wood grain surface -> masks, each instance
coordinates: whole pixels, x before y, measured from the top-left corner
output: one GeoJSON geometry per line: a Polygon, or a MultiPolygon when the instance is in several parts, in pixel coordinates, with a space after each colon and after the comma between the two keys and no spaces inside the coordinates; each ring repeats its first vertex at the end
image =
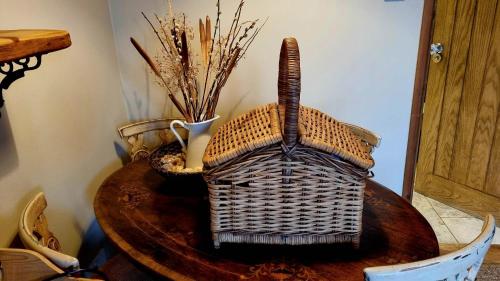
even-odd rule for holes
{"type": "Polygon", "coordinates": [[[472,151],[473,134],[471,134],[474,130],[477,113],[477,108],[481,95],[482,87],[484,79],[484,73],[487,59],[490,48],[492,29],[495,17],[495,13],[496,1],[478,1],[476,11],[476,19],[472,32],[467,62],[467,68],[464,79],[464,94],[461,99],[458,120],[456,136],[454,143],[454,156],[450,173],[450,178],[454,181],[466,185],[467,173],[469,166],[469,162],[462,159],[469,159],[472,151]]]}
{"type": "MultiPolygon", "coordinates": [[[[7,281],[35,281],[48,279],[56,275],[64,273],[64,271],[53,264],[44,256],[37,252],[24,249],[0,248],[0,280],[7,281]]],[[[68,277],[64,276],[53,280],[64,281],[99,281],[101,280],[95,279],[68,277]]]]}
{"type": "Polygon", "coordinates": [[[71,41],[69,33],[63,30],[43,30],[28,29],[24,30],[0,30],[0,63],[12,61],[32,56],[36,54],[43,54],[55,51],[69,47],[71,45],[71,41]]]}
{"type": "Polygon", "coordinates": [[[442,103],[444,92],[450,52],[449,48],[453,31],[456,1],[437,1],[436,6],[435,13],[439,15],[447,15],[445,16],[435,17],[435,21],[434,26],[440,26],[440,28],[434,28],[433,39],[440,38],[437,42],[442,43],[445,48],[443,52],[443,57],[441,62],[437,64],[431,63],[429,68],[427,90],[423,112],[423,120],[421,134],[421,138],[415,183],[417,191],[420,186],[425,186],[423,174],[431,172],[434,170],[435,155],[438,137],[437,128],[438,128],[441,114],[442,103]]]}
{"type": "Polygon", "coordinates": [[[442,201],[451,205],[452,204],[457,208],[478,218],[482,218],[481,216],[486,213],[492,214],[498,222],[500,215],[500,200],[496,197],[482,192],[464,185],[456,183],[450,184],[450,180],[434,175],[427,175],[425,182],[429,183],[429,187],[419,187],[419,191],[423,191],[423,193],[434,198],[438,198],[442,201]]]}
{"type": "Polygon", "coordinates": [[[444,47],[443,58],[439,63],[430,63],[425,103],[423,115],[421,136],[415,181],[415,190],[444,203],[481,218],[491,212],[500,224],[500,126],[499,121],[500,85],[500,19],[500,6],[498,0],[484,1],[474,1],[456,0],[456,1],[436,1],[433,39],[433,43],[442,43],[444,47]]]}
{"type": "Polygon", "coordinates": [[[455,131],[463,88],[463,84],[469,47],[470,39],[474,16],[475,1],[471,0],[459,0],[456,9],[455,22],[451,44],[443,47],[450,49],[448,55],[450,58],[447,72],[440,125],[438,133],[438,144],[436,154],[436,158],[434,174],[448,178],[451,161],[453,154],[453,146],[455,138],[455,131]]]}
{"type": "Polygon", "coordinates": [[[369,181],[365,194],[365,204],[363,216],[363,231],[360,250],[354,250],[349,245],[281,246],[222,244],[220,250],[215,250],[212,245],[209,223],[209,209],[207,197],[207,188],[201,177],[177,177],[165,178],[156,173],[144,159],[127,165],[113,174],[102,184],[95,197],[94,206],[96,217],[106,235],[124,252],[132,258],[156,273],[174,280],[357,280],[363,280],[363,267],[394,264],[425,259],[438,256],[439,250],[435,235],[428,223],[408,202],[396,194],[375,182],[369,181]]]}
{"type": "Polygon", "coordinates": [[[2,266],[2,280],[10,281],[8,280],[42,280],[63,271],[57,267],[40,254],[33,251],[22,249],[0,249],[0,263],[2,266]]]}
{"type": "MultiPolygon", "coordinates": [[[[472,153],[470,160],[470,165],[467,183],[468,186],[478,186],[480,190],[484,190],[484,186],[492,147],[496,124],[498,120],[498,108],[500,100],[500,6],[497,2],[496,17],[493,34],[491,38],[489,55],[484,77],[482,94],[478,108],[478,113],[476,121],[476,129],[474,133],[472,153]]],[[[500,173],[500,166],[496,166],[496,172],[500,173]]],[[[497,182],[495,188],[500,188],[500,182],[497,182]]]]}
{"type": "Polygon", "coordinates": [[[500,116],[497,121],[495,133],[495,138],[493,143],[492,152],[490,158],[489,168],[486,179],[485,192],[500,198],[500,116]]]}

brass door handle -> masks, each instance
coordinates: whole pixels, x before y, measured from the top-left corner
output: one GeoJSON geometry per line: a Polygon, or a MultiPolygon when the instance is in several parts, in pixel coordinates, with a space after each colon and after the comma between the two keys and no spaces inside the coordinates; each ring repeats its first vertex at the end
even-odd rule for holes
{"type": "Polygon", "coordinates": [[[442,53],[444,49],[444,46],[440,43],[432,43],[430,48],[430,52],[431,58],[434,63],[439,63],[442,59],[442,53]]]}

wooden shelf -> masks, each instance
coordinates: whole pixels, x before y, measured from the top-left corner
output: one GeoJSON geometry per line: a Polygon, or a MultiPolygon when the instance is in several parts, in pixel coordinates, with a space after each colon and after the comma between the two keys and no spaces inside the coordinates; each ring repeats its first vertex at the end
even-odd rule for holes
{"type": "Polygon", "coordinates": [[[27,30],[0,30],[0,63],[3,63],[33,56],[39,54],[45,54],[69,47],[71,45],[71,41],[69,33],[63,30],[37,30],[33,29],[27,30]]]}
{"type": "Polygon", "coordinates": [[[69,47],[71,45],[71,41],[69,33],[63,30],[45,30],[26,29],[22,30],[0,30],[0,74],[4,75],[0,82],[0,108],[4,105],[3,90],[8,89],[11,84],[18,79],[24,77],[24,72],[36,69],[40,66],[42,55],[69,47]]]}

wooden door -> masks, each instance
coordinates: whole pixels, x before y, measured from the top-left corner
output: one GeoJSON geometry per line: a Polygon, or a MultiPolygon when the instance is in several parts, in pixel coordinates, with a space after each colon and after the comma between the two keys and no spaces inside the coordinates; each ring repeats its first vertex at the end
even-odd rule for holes
{"type": "Polygon", "coordinates": [[[487,213],[492,213],[500,223],[500,122],[499,118],[500,86],[500,3],[496,0],[436,0],[432,43],[441,43],[444,47],[441,61],[437,63],[431,61],[429,67],[425,102],[423,108],[422,130],[415,179],[415,190],[428,196],[477,216],[483,216],[487,213]]]}

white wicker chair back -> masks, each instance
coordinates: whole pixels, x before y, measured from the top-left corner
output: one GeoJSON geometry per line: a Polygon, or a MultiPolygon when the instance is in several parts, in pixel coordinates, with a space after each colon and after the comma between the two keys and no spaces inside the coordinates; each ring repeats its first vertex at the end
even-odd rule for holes
{"type": "Polygon", "coordinates": [[[471,281],[475,280],[476,276],[493,239],[495,232],[495,218],[491,215],[487,215],[484,223],[482,232],[475,240],[465,247],[460,250],[438,257],[421,261],[391,266],[372,267],[364,269],[365,281],[394,281],[398,280],[411,281],[416,281],[427,280],[431,281],[438,280],[458,280],[471,281]]]}

